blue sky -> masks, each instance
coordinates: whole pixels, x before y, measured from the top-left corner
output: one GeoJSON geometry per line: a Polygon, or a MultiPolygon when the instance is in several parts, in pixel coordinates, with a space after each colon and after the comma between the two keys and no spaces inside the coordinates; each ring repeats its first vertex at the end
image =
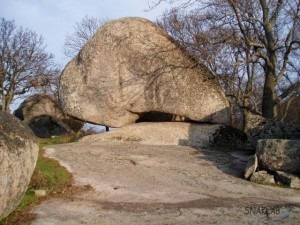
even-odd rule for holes
{"type": "Polygon", "coordinates": [[[146,11],[155,0],[0,0],[0,17],[4,17],[6,19],[15,20],[16,24],[33,30],[38,34],[43,36],[45,44],[47,45],[47,51],[55,55],[55,61],[63,68],[68,61],[63,54],[63,44],[67,33],[71,34],[74,26],[76,22],[81,20],[86,15],[101,18],[115,19],[117,18],[129,16],[138,16],[147,18],[154,21],[164,10],[165,6],[161,5],[154,9],[147,12],[146,11]]]}

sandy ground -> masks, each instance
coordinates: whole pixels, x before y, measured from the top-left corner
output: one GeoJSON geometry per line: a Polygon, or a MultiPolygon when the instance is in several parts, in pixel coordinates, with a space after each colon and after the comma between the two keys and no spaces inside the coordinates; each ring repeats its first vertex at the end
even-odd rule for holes
{"type": "Polygon", "coordinates": [[[63,225],[96,224],[106,225],[125,224],[160,224],[173,225],[214,224],[299,224],[300,218],[300,191],[277,187],[265,186],[252,183],[241,178],[247,157],[242,151],[227,151],[220,149],[203,149],[184,146],[160,146],[125,144],[80,143],[51,146],[47,148],[45,153],[48,157],[55,158],[73,174],[77,183],[81,185],[91,184],[93,190],[75,195],[72,199],[49,199],[31,210],[38,216],[31,224],[36,225],[50,225],[59,224],[63,225]]]}

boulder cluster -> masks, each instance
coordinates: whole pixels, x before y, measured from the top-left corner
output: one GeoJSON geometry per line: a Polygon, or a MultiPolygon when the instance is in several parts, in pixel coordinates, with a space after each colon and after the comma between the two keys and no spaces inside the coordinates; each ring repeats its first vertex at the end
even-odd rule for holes
{"type": "Polygon", "coordinates": [[[300,188],[300,181],[299,177],[300,173],[300,126],[296,124],[290,124],[284,123],[271,119],[264,118],[258,115],[250,114],[248,124],[249,124],[248,131],[248,144],[250,147],[255,149],[255,154],[249,157],[247,167],[245,171],[245,178],[253,182],[265,184],[278,184],[288,186],[292,188],[300,188]]]}
{"type": "MultiPolygon", "coordinates": [[[[101,141],[169,145],[188,145],[200,147],[237,147],[245,145],[248,136],[243,132],[229,126],[230,118],[228,100],[212,73],[184,50],[158,26],[146,19],[133,17],[114,20],[104,24],[84,46],[76,57],[67,64],[60,77],[59,102],[51,96],[40,94],[34,95],[25,100],[14,113],[21,121],[10,115],[0,112],[0,218],[6,216],[14,210],[28,186],[37,159],[38,149],[34,135],[26,125],[39,137],[49,137],[79,131],[83,125],[83,121],[106,126],[122,128],[103,135],[87,137],[81,141],[101,141]],[[137,123],[139,122],[157,122],[155,123],[137,123]]],[[[293,188],[300,188],[300,127],[284,124],[252,115],[248,135],[250,147],[256,148],[255,154],[250,156],[245,173],[245,178],[258,183],[278,183],[288,185],[293,188]]]]}
{"type": "Polygon", "coordinates": [[[245,178],[257,183],[268,184],[273,184],[277,183],[279,184],[286,185],[292,188],[300,188],[300,181],[299,177],[300,173],[300,140],[274,139],[261,139],[258,140],[255,154],[249,157],[247,167],[245,171],[245,178]]]}
{"type": "MultiPolygon", "coordinates": [[[[246,145],[245,134],[229,127],[230,118],[228,109],[229,104],[221,88],[207,68],[199,63],[182,49],[176,42],[157,26],[148,20],[140,18],[124,18],[111,21],[102,26],[80,51],[78,55],[67,64],[60,78],[60,100],[64,112],[71,116],[81,120],[112,127],[125,127],[118,130],[97,136],[87,137],[81,141],[94,141],[125,142],[147,144],[167,144],[190,145],[204,147],[218,146],[217,147],[241,146],[252,149],[256,149],[256,153],[249,158],[249,162],[244,177],[253,181],[260,181],[265,175],[266,183],[273,182],[285,173],[299,173],[299,141],[292,141],[300,139],[300,127],[295,125],[288,125],[256,115],[249,115],[248,140],[246,145]],[[144,123],[135,125],[138,122],[153,122],[150,124],[144,123]],[[176,121],[184,121],[190,123],[174,123],[176,121]],[[171,120],[173,123],[159,123],[171,120]],[[216,125],[207,125],[211,123],[216,125]]],[[[288,174],[288,178],[294,175],[288,174]]]]}
{"type": "Polygon", "coordinates": [[[19,108],[13,114],[18,118],[23,121],[24,124],[28,125],[37,137],[46,138],[53,136],[55,136],[77,132],[83,127],[83,122],[70,117],[64,114],[60,108],[58,103],[56,99],[52,96],[44,94],[36,94],[27,98],[24,102],[20,104],[19,108]]]}

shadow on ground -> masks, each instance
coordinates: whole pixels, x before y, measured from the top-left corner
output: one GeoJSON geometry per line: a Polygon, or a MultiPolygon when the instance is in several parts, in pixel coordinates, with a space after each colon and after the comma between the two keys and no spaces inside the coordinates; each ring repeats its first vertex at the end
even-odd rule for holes
{"type": "MultiPolygon", "coordinates": [[[[221,138],[218,137],[217,143],[211,147],[206,148],[194,146],[192,146],[196,151],[201,152],[201,156],[198,156],[199,159],[209,160],[222,172],[235,177],[243,178],[244,173],[247,163],[249,156],[254,153],[254,149],[248,149],[243,147],[247,139],[247,138],[243,132],[239,133],[240,131],[232,127],[232,130],[222,131],[221,138]],[[239,145],[241,147],[235,147],[239,145]]],[[[192,143],[192,139],[194,139],[194,127],[192,123],[189,132],[189,140],[180,140],[179,145],[187,141],[192,143]]]]}

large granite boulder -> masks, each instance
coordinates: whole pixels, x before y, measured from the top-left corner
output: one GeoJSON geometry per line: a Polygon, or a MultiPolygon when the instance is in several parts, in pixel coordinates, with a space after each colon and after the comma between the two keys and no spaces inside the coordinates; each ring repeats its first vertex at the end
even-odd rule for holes
{"type": "Polygon", "coordinates": [[[54,97],[48,95],[42,94],[36,94],[27,98],[19,107],[14,113],[14,115],[24,122],[23,123],[29,126],[35,134],[36,136],[45,138],[50,137],[54,135],[60,135],[74,132],[78,132],[83,126],[83,122],[77,120],[65,115],[60,108],[57,101],[54,97]]]}
{"type": "Polygon", "coordinates": [[[64,112],[72,116],[88,122],[114,127],[120,127],[131,124],[149,112],[161,112],[187,118],[195,121],[224,124],[229,123],[228,101],[213,75],[203,66],[190,56],[173,40],[161,29],[153,23],[143,18],[124,18],[108,22],[102,26],[90,40],[86,43],[77,56],[68,63],[61,75],[59,92],[62,107],[64,112]]]}
{"type": "Polygon", "coordinates": [[[81,139],[80,142],[88,142],[92,143],[97,142],[106,143],[104,142],[113,143],[129,143],[134,144],[157,145],[182,145],[202,147],[221,147],[223,148],[238,147],[242,145],[246,142],[247,138],[246,134],[235,128],[223,125],[177,122],[150,122],[152,123],[141,122],[113,130],[109,132],[86,136],[81,139]]]}
{"type": "Polygon", "coordinates": [[[262,169],[275,172],[276,171],[280,171],[297,174],[300,174],[300,140],[295,140],[273,139],[261,139],[263,140],[258,140],[257,144],[256,153],[258,160],[258,165],[259,169],[262,169]]]}
{"type": "Polygon", "coordinates": [[[11,115],[1,112],[0,113],[0,219],[5,217],[11,213],[17,206],[28,186],[35,167],[38,154],[38,146],[31,130],[23,124],[16,118],[11,115]]]}

